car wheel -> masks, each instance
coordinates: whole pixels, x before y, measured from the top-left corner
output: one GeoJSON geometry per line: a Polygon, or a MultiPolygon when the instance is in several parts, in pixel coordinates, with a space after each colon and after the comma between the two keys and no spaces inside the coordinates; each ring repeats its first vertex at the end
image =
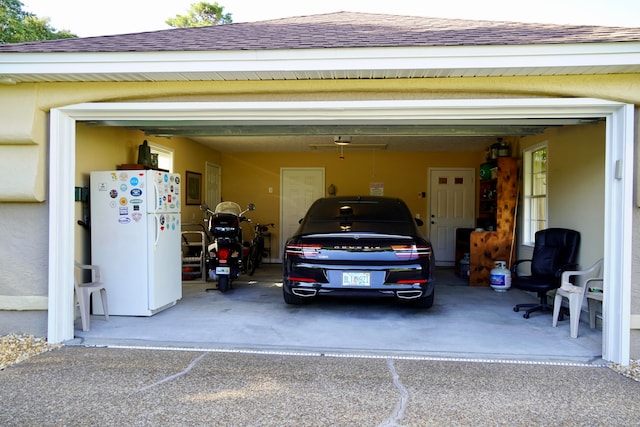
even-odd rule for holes
{"type": "Polygon", "coordinates": [[[283,286],[283,295],[285,303],[293,305],[301,305],[305,304],[309,302],[309,298],[302,297],[286,292],[283,286]]]}
{"type": "Polygon", "coordinates": [[[416,307],[426,309],[432,307],[432,306],[434,302],[435,288],[430,295],[425,297],[422,297],[414,301],[413,304],[416,307]]]}

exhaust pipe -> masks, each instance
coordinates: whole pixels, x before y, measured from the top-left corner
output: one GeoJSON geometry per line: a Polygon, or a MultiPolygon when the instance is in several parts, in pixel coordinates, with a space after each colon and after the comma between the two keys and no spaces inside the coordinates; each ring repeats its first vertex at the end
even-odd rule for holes
{"type": "Polygon", "coordinates": [[[415,299],[421,297],[424,293],[420,290],[407,290],[405,291],[398,291],[396,292],[396,296],[400,299],[415,299]]]}
{"type": "Polygon", "coordinates": [[[316,289],[302,288],[292,288],[291,291],[294,295],[301,297],[313,297],[317,294],[317,290],[316,289]]]}

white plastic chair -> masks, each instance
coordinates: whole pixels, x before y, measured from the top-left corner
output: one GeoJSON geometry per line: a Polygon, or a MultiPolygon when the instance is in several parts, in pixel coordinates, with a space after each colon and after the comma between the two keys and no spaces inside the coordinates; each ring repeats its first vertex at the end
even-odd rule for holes
{"type": "Polygon", "coordinates": [[[567,271],[562,273],[561,280],[561,286],[557,289],[554,301],[554,305],[552,326],[556,328],[561,308],[563,296],[569,300],[570,319],[570,334],[572,338],[577,338],[578,334],[578,328],[581,311],[586,289],[590,286],[590,282],[595,281],[602,281],[601,274],[603,259],[601,258],[586,270],[576,271],[567,271]],[[571,283],[571,276],[582,276],[585,278],[580,285],[575,285],[571,283]]]}
{"type": "Polygon", "coordinates": [[[106,290],[105,286],[101,280],[101,271],[98,265],[88,265],[75,262],[75,266],[77,270],[74,279],[75,290],[76,296],[80,310],[83,331],[90,331],[90,297],[93,292],[100,291],[105,320],[109,320],[106,290]],[[83,270],[91,270],[91,282],[82,282],[82,279],[78,279],[78,276],[82,277],[83,270]]]}

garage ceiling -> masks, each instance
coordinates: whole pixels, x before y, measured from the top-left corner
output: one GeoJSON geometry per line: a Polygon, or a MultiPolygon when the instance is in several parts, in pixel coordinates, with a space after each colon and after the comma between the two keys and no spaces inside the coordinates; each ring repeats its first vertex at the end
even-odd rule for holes
{"type": "Polygon", "coordinates": [[[351,136],[351,141],[346,147],[350,150],[366,150],[450,152],[480,151],[496,142],[496,138],[514,137],[540,134],[550,127],[584,124],[594,121],[589,119],[493,119],[472,121],[450,120],[426,121],[416,122],[410,121],[387,123],[378,121],[374,123],[367,122],[331,124],[309,121],[240,121],[236,122],[209,120],[202,121],[174,120],[115,120],[86,122],[91,126],[119,126],[140,131],[151,137],[163,138],[186,137],[220,152],[300,152],[337,150],[334,142],[335,136],[351,136]]]}

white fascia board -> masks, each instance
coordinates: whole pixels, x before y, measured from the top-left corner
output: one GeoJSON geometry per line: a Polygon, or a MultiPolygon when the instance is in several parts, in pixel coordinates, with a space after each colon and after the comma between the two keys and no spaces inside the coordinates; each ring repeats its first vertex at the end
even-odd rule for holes
{"type": "Polygon", "coordinates": [[[322,49],[261,50],[245,51],[146,52],[83,53],[0,53],[0,75],[19,74],[54,74],[163,73],[304,71],[345,70],[473,69],[598,67],[640,65],[640,43],[608,43],[506,46],[479,46],[322,49]]]}
{"type": "Polygon", "coordinates": [[[525,118],[583,118],[600,117],[603,111],[619,109],[620,103],[600,99],[580,98],[561,99],[516,98],[512,99],[481,99],[409,100],[327,101],[253,102],[249,103],[234,102],[114,103],[89,103],[66,106],[59,109],[79,120],[100,120],[119,119],[160,121],[167,120],[209,121],[216,120],[227,122],[276,121],[315,123],[326,121],[337,122],[380,123],[385,121],[402,122],[424,122],[467,119],[494,119],[498,117],[503,120],[525,118]]]}

